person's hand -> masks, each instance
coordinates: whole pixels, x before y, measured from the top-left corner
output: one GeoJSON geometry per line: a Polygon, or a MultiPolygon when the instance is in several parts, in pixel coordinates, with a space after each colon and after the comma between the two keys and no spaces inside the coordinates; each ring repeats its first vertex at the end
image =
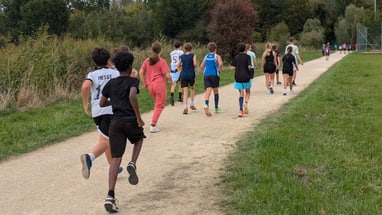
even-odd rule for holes
{"type": "Polygon", "coordinates": [[[138,127],[143,127],[145,125],[144,121],[140,118],[141,119],[137,119],[138,127]]]}
{"type": "Polygon", "coordinates": [[[88,109],[86,108],[84,108],[85,115],[90,116],[91,116],[91,115],[88,109]]]}

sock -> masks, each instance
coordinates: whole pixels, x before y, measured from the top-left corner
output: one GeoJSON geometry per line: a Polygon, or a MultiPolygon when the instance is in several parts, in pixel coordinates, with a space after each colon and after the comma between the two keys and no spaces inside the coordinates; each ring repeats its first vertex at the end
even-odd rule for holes
{"type": "Polygon", "coordinates": [[[93,161],[95,160],[95,156],[94,153],[88,153],[89,156],[92,162],[93,161]]]}
{"type": "Polygon", "coordinates": [[[179,99],[182,99],[182,93],[179,93],[179,99]]]}
{"type": "Polygon", "coordinates": [[[240,110],[243,110],[243,102],[244,98],[243,97],[239,97],[239,104],[240,110]]]}
{"type": "Polygon", "coordinates": [[[187,103],[183,103],[184,108],[187,108],[187,103]]]}
{"type": "Polygon", "coordinates": [[[215,108],[218,108],[219,98],[219,94],[214,94],[214,98],[215,108]]]}
{"type": "Polygon", "coordinates": [[[194,105],[194,99],[191,99],[191,104],[194,105]]]}
{"type": "Polygon", "coordinates": [[[209,100],[205,100],[205,106],[207,106],[208,108],[209,104],[209,100]]]}
{"type": "Polygon", "coordinates": [[[171,96],[173,99],[174,95],[174,92],[171,92],[171,96]]]}
{"type": "Polygon", "coordinates": [[[110,197],[115,198],[115,194],[114,190],[109,190],[108,192],[108,196],[112,196],[110,197]]]}

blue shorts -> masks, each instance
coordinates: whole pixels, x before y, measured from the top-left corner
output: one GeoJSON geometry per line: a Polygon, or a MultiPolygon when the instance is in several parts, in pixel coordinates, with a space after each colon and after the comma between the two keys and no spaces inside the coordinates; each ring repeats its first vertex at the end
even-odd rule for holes
{"type": "Polygon", "coordinates": [[[173,82],[175,82],[179,81],[180,76],[181,72],[177,72],[177,70],[173,71],[171,71],[170,75],[172,79],[173,82]]]}
{"type": "Polygon", "coordinates": [[[236,82],[235,80],[234,84],[234,88],[239,90],[240,91],[244,90],[245,89],[251,88],[252,84],[249,80],[249,82],[240,83],[242,82],[236,82]]]}

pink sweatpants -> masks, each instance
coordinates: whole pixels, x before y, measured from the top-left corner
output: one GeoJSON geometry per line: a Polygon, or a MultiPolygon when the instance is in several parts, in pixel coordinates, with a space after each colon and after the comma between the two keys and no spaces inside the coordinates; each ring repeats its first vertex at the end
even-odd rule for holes
{"type": "Polygon", "coordinates": [[[166,104],[167,90],[166,82],[159,81],[161,82],[152,82],[148,87],[149,92],[151,96],[154,100],[155,104],[154,105],[154,110],[152,118],[151,125],[156,125],[161,114],[166,104]]]}

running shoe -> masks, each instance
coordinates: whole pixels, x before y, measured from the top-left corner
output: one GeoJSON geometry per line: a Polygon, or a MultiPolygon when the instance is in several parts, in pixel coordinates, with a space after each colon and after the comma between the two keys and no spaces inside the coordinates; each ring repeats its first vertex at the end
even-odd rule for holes
{"type": "Polygon", "coordinates": [[[135,162],[129,162],[128,167],[127,165],[127,170],[130,175],[128,179],[130,184],[134,185],[138,184],[138,177],[136,173],[136,167],[134,163],[135,162]]]}
{"type": "Polygon", "coordinates": [[[209,108],[206,104],[204,108],[204,109],[206,116],[212,116],[211,111],[210,113],[209,108]]]}
{"type": "Polygon", "coordinates": [[[278,82],[275,84],[280,85],[282,84],[282,82],[278,82]]]}
{"type": "Polygon", "coordinates": [[[218,107],[216,108],[215,109],[215,113],[220,113],[220,108],[218,107]]]}
{"type": "Polygon", "coordinates": [[[160,129],[156,126],[152,126],[151,124],[149,130],[151,133],[155,133],[160,132],[160,129]]]}
{"type": "Polygon", "coordinates": [[[174,105],[174,98],[172,97],[170,97],[170,103],[173,107],[174,105]]]}
{"type": "Polygon", "coordinates": [[[112,213],[117,213],[119,211],[118,204],[118,200],[110,196],[105,197],[104,206],[107,212],[112,213]]]}
{"type": "Polygon", "coordinates": [[[245,103],[244,106],[244,114],[248,114],[249,113],[248,104],[245,103]]]}
{"type": "Polygon", "coordinates": [[[292,81],[293,86],[297,86],[294,80],[293,83],[292,81]]]}
{"type": "Polygon", "coordinates": [[[244,114],[243,110],[240,110],[238,115],[239,117],[243,117],[244,115],[244,114]]]}
{"type": "Polygon", "coordinates": [[[286,96],[287,94],[287,92],[285,88],[283,91],[283,95],[286,96]]]}
{"type": "Polygon", "coordinates": [[[290,92],[292,94],[296,93],[294,91],[294,90],[291,89],[290,92]]]}
{"type": "Polygon", "coordinates": [[[191,110],[197,110],[196,106],[193,104],[191,104],[190,107],[191,110]]]}
{"type": "Polygon", "coordinates": [[[183,100],[184,99],[180,98],[179,97],[178,102],[183,102],[183,100]]]}
{"type": "Polygon", "coordinates": [[[88,179],[90,175],[90,171],[92,164],[92,162],[89,155],[87,154],[82,154],[80,157],[80,158],[82,165],[82,176],[86,179],[88,179]]]}
{"type": "Polygon", "coordinates": [[[188,108],[186,107],[185,109],[184,107],[183,114],[188,114],[188,108]]]}
{"type": "Polygon", "coordinates": [[[122,172],[123,171],[123,167],[119,166],[118,169],[118,174],[122,172]]]}
{"type": "Polygon", "coordinates": [[[270,87],[269,90],[271,94],[274,94],[274,91],[272,87],[270,87]]]}

